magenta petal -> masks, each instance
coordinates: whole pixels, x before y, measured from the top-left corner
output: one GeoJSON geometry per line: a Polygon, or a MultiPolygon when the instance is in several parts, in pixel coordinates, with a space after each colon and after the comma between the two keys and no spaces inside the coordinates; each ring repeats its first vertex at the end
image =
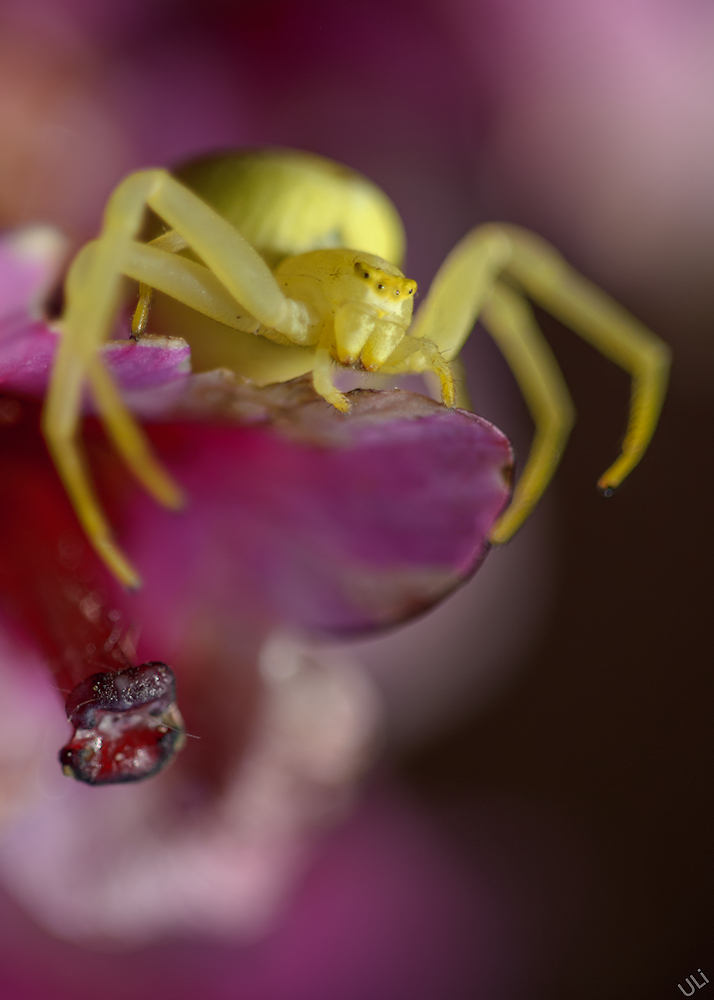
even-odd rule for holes
{"type": "Polygon", "coordinates": [[[47,385],[51,364],[57,347],[58,335],[39,322],[31,323],[25,322],[9,330],[7,326],[0,331],[0,389],[5,392],[19,395],[41,397],[47,385]]]}
{"type": "Polygon", "coordinates": [[[65,250],[65,240],[59,232],[49,227],[30,227],[0,235],[0,337],[13,324],[38,318],[43,299],[58,276],[60,266],[65,250]]]}
{"type": "Polygon", "coordinates": [[[187,490],[191,506],[179,517],[161,510],[140,494],[126,510],[122,543],[146,573],[140,598],[146,634],[181,631],[180,622],[204,611],[250,629],[260,622],[336,633],[367,630],[391,624],[425,610],[469,577],[488,551],[487,534],[509,498],[512,457],[506,436],[475,414],[450,409],[422,396],[397,390],[390,392],[352,392],[353,411],[345,418],[311,393],[283,419],[275,418],[255,426],[178,424],[150,431],[164,460],[187,490]]]}
{"type": "Polygon", "coordinates": [[[59,232],[47,227],[32,227],[0,235],[0,387],[1,391],[29,395],[41,395],[46,387],[57,342],[57,335],[41,322],[43,300],[57,279],[65,247],[64,239],[59,232]]]}
{"type": "MultiPolygon", "coordinates": [[[[190,372],[190,350],[185,341],[175,338],[149,336],[136,343],[132,341],[111,341],[101,349],[104,359],[119,385],[124,389],[137,391],[135,410],[142,412],[151,406],[147,391],[179,382],[190,372]]],[[[0,390],[17,395],[41,397],[46,389],[59,335],[40,322],[22,324],[11,330],[0,331],[0,390]]],[[[153,409],[165,407],[166,401],[154,405],[153,409]]]]}
{"type": "MultiPolygon", "coordinates": [[[[452,410],[414,393],[354,391],[349,415],[340,414],[314,393],[309,378],[259,389],[226,373],[190,374],[188,345],[175,337],[145,337],[140,342],[117,340],[103,346],[102,355],[134,413],[162,424],[147,426],[166,465],[185,488],[190,505],[178,515],[164,510],[135,488],[111,513],[112,523],[122,529],[120,540],[146,581],[135,602],[135,618],[158,645],[147,658],[168,661],[189,637],[196,617],[229,623],[228,627],[255,636],[279,625],[335,633],[371,630],[398,622],[431,607],[471,575],[488,551],[487,536],[510,495],[512,457],[508,440],[489,423],[466,411],[452,410]]],[[[38,302],[57,265],[57,239],[43,230],[7,237],[0,244],[0,260],[13,280],[0,287],[0,389],[6,392],[43,396],[59,336],[37,318],[38,302]]],[[[97,469],[100,489],[110,506],[114,483],[103,488],[97,469]]]]}
{"type": "Polygon", "coordinates": [[[128,390],[133,390],[153,388],[190,373],[190,349],[187,343],[179,338],[147,335],[137,342],[129,340],[108,342],[103,349],[103,357],[119,385],[128,390]]]}
{"type": "MultiPolygon", "coordinates": [[[[59,335],[42,321],[43,300],[57,279],[65,245],[59,233],[49,228],[35,227],[0,236],[0,391],[19,395],[41,397],[46,390],[59,335]]],[[[154,412],[174,403],[180,382],[190,373],[190,351],[186,342],[178,338],[147,336],[138,343],[126,340],[113,341],[102,346],[103,357],[118,384],[131,393],[130,402],[139,413],[154,412]],[[153,398],[149,392],[159,387],[164,390],[153,398]],[[173,382],[174,391],[169,394],[165,390],[173,382]]]]}

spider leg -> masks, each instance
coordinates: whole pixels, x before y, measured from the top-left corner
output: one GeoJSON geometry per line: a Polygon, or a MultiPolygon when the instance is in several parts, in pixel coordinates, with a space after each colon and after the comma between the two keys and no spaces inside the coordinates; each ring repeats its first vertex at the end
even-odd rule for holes
{"type": "Polygon", "coordinates": [[[234,227],[198,196],[164,170],[151,170],[130,176],[119,186],[115,195],[132,181],[148,179],[150,188],[145,202],[159,217],[171,226],[201,258],[223,286],[246,310],[266,327],[288,338],[290,343],[303,346],[314,342],[313,321],[305,305],[284,295],[273,274],[263,259],[234,227]]]}
{"type": "MultiPolygon", "coordinates": [[[[254,318],[238,313],[238,304],[208,269],[197,263],[147,245],[132,241],[126,244],[122,273],[166,293],[227,326],[253,332],[260,326],[254,318]]],[[[86,374],[99,412],[116,447],[133,473],[159,501],[170,507],[180,506],[181,500],[176,488],[154,457],[135,421],[125,406],[106,368],[95,353],[86,360],[86,374]]],[[[83,252],[88,256],[96,251],[96,244],[91,244],[83,252]]]]}
{"type": "MultiPolygon", "coordinates": [[[[456,357],[449,363],[454,389],[454,406],[469,411],[473,411],[473,405],[467,384],[465,369],[460,357],[456,357]]],[[[433,371],[427,370],[422,373],[428,392],[434,399],[443,400],[444,396],[441,380],[433,371]]]]}
{"type": "Polygon", "coordinates": [[[507,270],[522,286],[532,299],[632,376],[630,414],[620,456],[599,479],[598,486],[605,491],[615,489],[640,461],[653,435],[666,393],[671,357],[670,349],[647,328],[592,283],[579,274],[548,244],[534,235],[517,227],[502,227],[510,241],[513,251],[507,270]]]}
{"type": "MultiPolygon", "coordinates": [[[[132,320],[131,331],[133,339],[138,339],[146,330],[153,297],[153,288],[140,280],[139,285],[139,296],[136,308],[132,320]]],[[[174,231],[170,230],[149,242],[149,246],[161,249],[171,253],[176,253],[188,246],[186,240],[174,231]]]]}
{"type": "Polygon", "coordinates": [[[334,342],[334,332],[331,324],[326,324],[319,339],[315,352],[313,368],[313,385],[316,392],[338,410],[344,413],[349,412],[351,404],[346,396],[335,387],[333,380],[333,364],[332,349],[334,342]]]}
{"type": "Polygon", "coordinates": [[[511,503],[491,531],[489,540],[495,544],[507,541],[523,524],[544,492],[558,465],[575,418],[575,410],[563,376],[555,358],[536,323],[532,310],[520,294],[501,282],[497,282],[483,312],[481,321],[502,352],[521,390],[535,425],[535,433],[528,459],[516,485],[511,503]]]}
{"type": "Polygon", "coordinates": [[[461,397],[457,398],[457,393],[452,366],[446,359],[443,352],[430,340],[422,337],[416,338],[407,333],[379,370],[385,374],[425,373],[438,383],[443,402],[448,406],[453,407],[462,401],[461,397]]]}
{"type": "MultiPolygon", "coordinates": [[[[528,517],[545,490],[559,462],[574,420],[574,408],[565,382],[556,360],[537,325],[531,309],[522,295],[502,282],[496,281],[490,294],[486,297],[481,319],[486,329],[498,345],[514,375],[535,423],[535,435],[527,463],[517,483],[511,503],[492,530],[489,540],[493,543],[501,543],[511,538],[528,517]]],[[[440,356],[437,347],[423,338],[412,340],[407,336],[390,359],[390,370],[423,370],[425,366],[430,374],[434,371],[433,356],[440,356]],[[403,357],[396,356],[401,347],[403,357]]],[[[445,402],[450,405],[442,387],[445,402]]]]}
{"type": "Polygon", "coordinates": [[[414,339],[427,339],[437,346],[446,361],[450,361],[458,354],[477,320],[499,274],[506,266],[511,256],[511,243],[498,227],[483,226],[469,232],[448,255],[434,279],[426,297],[421,305],[409,330],[409,336],[414,339]]]}
{"type": "MultiPolygon", "coordinates": [[[[59,345],[42,418],[42,427],[50,452],[88,538],[114,574],[128,587],[137,587],[140,582],[137,573],[111,539],[111,532],[91,483],[76,437],[81,412],[83,387],[94,366],[93,361],[97,349],[110,333],[122,290],[121,263],[127,242],[140,228],[143,212],[143,202],[140,196],[133,199],[122,198],[110,201],[102,237],[84,247],[74,259],[66,280],[66,308],[62,321],[63,335],[59,345]]],[[[180,491],[155,461],[145,445],[142,453],[149,458],[141,467],[141,480],[160,501],[176,507],[181,503],[180,491]]],[[[97,402],[101,413],[103,402],[100,391],[97,402]]],[[[132,441],[129,450],[137,453],[132,441]]],[[[128,414],[125,422],[133,423],[128,414]]]]}
{"type": "Polygon", "coordinates": [[[82,451],[77,445],[76,436],[81,409],[81,398],[88,365],[69,352],[60,348],[42,418],[43,431],[50,453],[80,522],[89,540],[103,561],[124,585],[133,588],[140,586],[140,576],[113,541],[111,529],[92,486],[82,451]]]}
{"type": "MultiPolygon", "coordinates": [[[[123,274],[139,282],[140,289],[147,289],[149,293],[145,305],[147,315],[153,292],[157,290],[228,327],[253,333],[265,331],[261,324],[242,307],[208,268],[199,263],[158,248],[154,245],[132,242],[127,245],[122,270],[123,274]]],[[[140,298],[133,324],[133,331],[141,335],[143,327],[136,332],[134,327],[137,317],[144,307],[140,298]]],[[[282,342],[289,343],[285,336],[277,334],[282,342]]]]}
{"type": "Polygon", "coordinates": [[[144,434],[123,402],[116,386],[99,355],[95,354],[87,363],[87,379],[99,412],[110,438],[128,466],[146,489],[161,503],[170,508],[176,509],[183,505],[184,499],[180,490],[155,457],[144,434]]]}
{"type": "Polygon", "coordinates": [[[571,404],[558,369],[523,302],[513,299],[513,293],[497,280],[502,273],[516,281],[528,296],[630,374],[633,380],[629,421],[620,456],[597,482],[603,491],[617,487],[641,459],[654,432],[666,390],[670,359],[668,347],[619,305],[574,270],[546,242],[517,226],[484,225],[468,233],[447,257],[417,315],[410,336],[433,342],[447,360],[455,357],[484,309],[490,318],[486,325],[511,364],[536,421],[536,439],[524,473],[529,475],[522,487],[518,487],[513,501],[522,507],[507,511],[496,526],[492,540],[506,541],[523,521],[547,484],[557,464],[554,449],[562,448],[572,417],[571,404]],[[528,364],[536,364],[532,379],[527,372],[528,364]],[[547,393],[553,393],[553,400],[546,402],[547,393]]]}
{"type": "MultiPolygon", "coordinates": [[[[161,169],[132,174],[117,187],[108,201],[100,238],[84,247],[72,263],[66,280],[66,308],[62,320],[63,332],[43,414],[43,429],[51,454],[88,538],[115,575],[129,587],[139,586],[139,576],[110,538],[110,530],[92,486],[76,440],[84,384],[88,379],[98,408],[117,447],[140,480],[159,501],[173,508],[183,503],[180,491],[154,458],[131,414],[127,411],[103,366],[95,360],[97,349],[110,335],[122,292],[123,275],[131,268],[131,257],[141,253],[136,242],[147,205],[176,231],[167,242],[178,248],[180,239],[191,245],[217,277],[218,282],[203,281],[206,269],[152,246],[143,249],[162,256],[164,272],[175,286],[177,271],[184,277],[177,284],[194,287],[188,294],[199,307],[219,301],[219,312],[228,310],[225,291],[229,293],[233,318],[239,301],[263,324],[274,328],[291,343],[306,341],[308,326],[307,308],[283,295],[267,265],[237,231],[204,202],[161,169]]],[[[148,286],[146,269],[136,276],[148,286]]]]}

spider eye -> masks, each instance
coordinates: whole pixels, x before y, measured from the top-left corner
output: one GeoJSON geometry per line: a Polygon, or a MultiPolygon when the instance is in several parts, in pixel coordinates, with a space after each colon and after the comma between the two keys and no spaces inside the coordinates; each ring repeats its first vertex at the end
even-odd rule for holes
{"type": "Polygon", "coordinates": [[[368,272],[364,272],[363,275],[364,278],[368,279],[370,276],[368,272]]]}
{"type": "Polygon", "coordinates": [[[382,290],[384,289],[384,285],[382,284],[378,284],[377,288],[380,290],[382,290]]]}
{"type": "Polygon", "coordinates": [[[395,296],[399,296],[400,295],[400,291],[401,290],[397,289],[395,291],[395,296]]]}

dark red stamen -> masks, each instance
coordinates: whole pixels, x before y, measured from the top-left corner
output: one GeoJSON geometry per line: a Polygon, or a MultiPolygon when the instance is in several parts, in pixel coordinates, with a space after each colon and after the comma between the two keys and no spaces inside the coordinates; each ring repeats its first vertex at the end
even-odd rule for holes
{"type": "Polygon", "coordinates": [[[66,702],[67,715],[75,730],[71,741],[60,751],[59,758],[65,774],[91,784],[102,784],[133,781],[154,775],[170,761],[185,741],[182,722],[175,703],[175,679],[169,667],[158,661],[114,672],[102,672],[91,675],[75,687],[66,702]]]}

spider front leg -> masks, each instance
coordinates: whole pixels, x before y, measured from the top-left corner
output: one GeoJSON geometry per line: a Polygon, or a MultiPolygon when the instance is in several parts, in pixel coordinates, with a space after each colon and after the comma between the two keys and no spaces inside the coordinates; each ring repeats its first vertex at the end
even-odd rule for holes
{"type": "Polygon", "coordinates": [[[575,409],[559,366],[537,325],[532,311],[524,298],[502,282],[497,282],[485,306],[482,318],[484,326],[499,346],[520,387],[535,425],[534,440],[511,503],[492,530],[489,540],[495,544],[508,541],[523,524],[546,489],[558,466],[575,418],[575,409]]]}
{"type": "Polygon", "coordinates": [[[66,280],[66,307],[62,322],[62,335],[42,417],[43,432],[56,466],[86,534],[100,556],[116,576],[127,586],[136,587],[141,583],[138,574],[112,540],[111,531],[92,486],[81,451],[76,441],[85,383],[89,382],[100,412],[104,417],[110,432],[145,485],[161,502],[174,507],[181,503],[180,491],[155,460],[142,435],[126,411],[97,354],[97,349],[111,330],[121,293],[121,262],[127,242],[140,227],[144,204],[139,196],[136,210],[122,198],[118,204],[111,203],[103,238],[84,247],[73,261],[66,280]]]}
{"type": "Polygon", "coordinates": [[[413,337],[428,340],[440,348],[445,359],[454,359],[478,318],[500,346],[526,399],[537,430],[526,467],[516,486],[512,502],[489,536],[493,543],[507,542],[529,515],[555,472],[572,423],[574,411],[561,372],[527,305],[517,290],[498,280],[501,273],[515,280],[531,298],[631,374],[633,383],[629,422],[621,456],[600,479],[598,485],[605,490],[618,486],[640,460],[654,432],[666,389],[670,352],[659,339],[591,283],[574,271],[552,247],[532,234],[513,226],[486,225],[471,232],[452,251],[437,275],[411,331],[413,337]]]}
{"type": "MultiPolygon", "coordinates": [[[[574,408],[564,380],[556,361],[536,324],[535,319],[525,299],[502,282],[496,282],[485,303],[481,318],[484,325],[501,349],[520,387],[536,427],[533,444],[510,505],[491,532],[490,541],[496,543],[509,540],[526,520],[552,477],[559,462],[574,420],[574,408]]],[[[423,338],[407,338],[401,347],[404,355],[396,367],[387,370],[431,372],[440,379],[442,397],[446,405],[454,405],[455,388],[451,369],[458,363],[458,358],[448,364],[435,344],[423,338]],[[444,367],[449,374],[445,380],[444,367]]]]}
{"type": "Polygon", "coordinates": [[[239,305],[282,342],[301,343],[309,337],[309,320],[306,307],[284,296],[266,264],[240,234],[204,202],[161,169],[133,174],[120,184],[108,202],[101,237],[81,250],[70,268],[66,285],[66,309],[61,322],[63,333],[43,415],[43,429],[50,451],[87,536],[113,573],[126,585],[134,588],[141,583],[137,573],[112,540],[111,531],[92,486],[76,439],[84,385],[88,383],[100,414],[113,441],[133,472],[156,498],[169,507],[181,506],[181,492],[154,457],[139,427],[126,408],[96,352],[110,335],[122,292],[124,274],[175,296],[185,303],[232,326],[244,321],[239,305]],[[204,259],[208,268],[136,241],[148,205],[204,259]]]}
{"type": "Polygon", "coordinates": [[[426,338],[416,338],[407,333],[380,369],[382,374],[401,374],[418,373],[430,375],[438,384],[444,404],[450,407],[462,404],[454,377],[454,364],[449,362],[436,344],[426,338]]]}
{"type": "Polygon", "coordinates": [[[630,414],[620,456],[598,480],[598,487],[605,492],[615,490],[639,462],[648,446],[657,424],[666,393],[671,363],[670,348],[634,317],[591,282],[580,275],[545,241],[527,231],[514,226],[503,226],[500,230],[510,242],[513,251],[507,270],[533,300],[632,376],[630,414]]]}
{"type": "Polygon", "coordinates": [[[332,324],[328,322],[323,329],[316,348],[313,366],[313,384],[315,391],[329,403],[342,413],[348,413],[352,406],[346,395],[336,388],[333,381],[334,371],[334,364],[335,336],[332,324]]]}
{"type": "MultiPolygon", "coordinates": [[[[138,339],[146,330],[152,303],[154,290],[152,286],[140,280],[138,301],[132,318],[131,329],[131,335],[133,339],[138,339]]],[[[149,246],[163,250],[170,253],[176,253],[186,248],[187,244],[185,239],[173,231],[169,231],[150,241],[149,246]]]]}

